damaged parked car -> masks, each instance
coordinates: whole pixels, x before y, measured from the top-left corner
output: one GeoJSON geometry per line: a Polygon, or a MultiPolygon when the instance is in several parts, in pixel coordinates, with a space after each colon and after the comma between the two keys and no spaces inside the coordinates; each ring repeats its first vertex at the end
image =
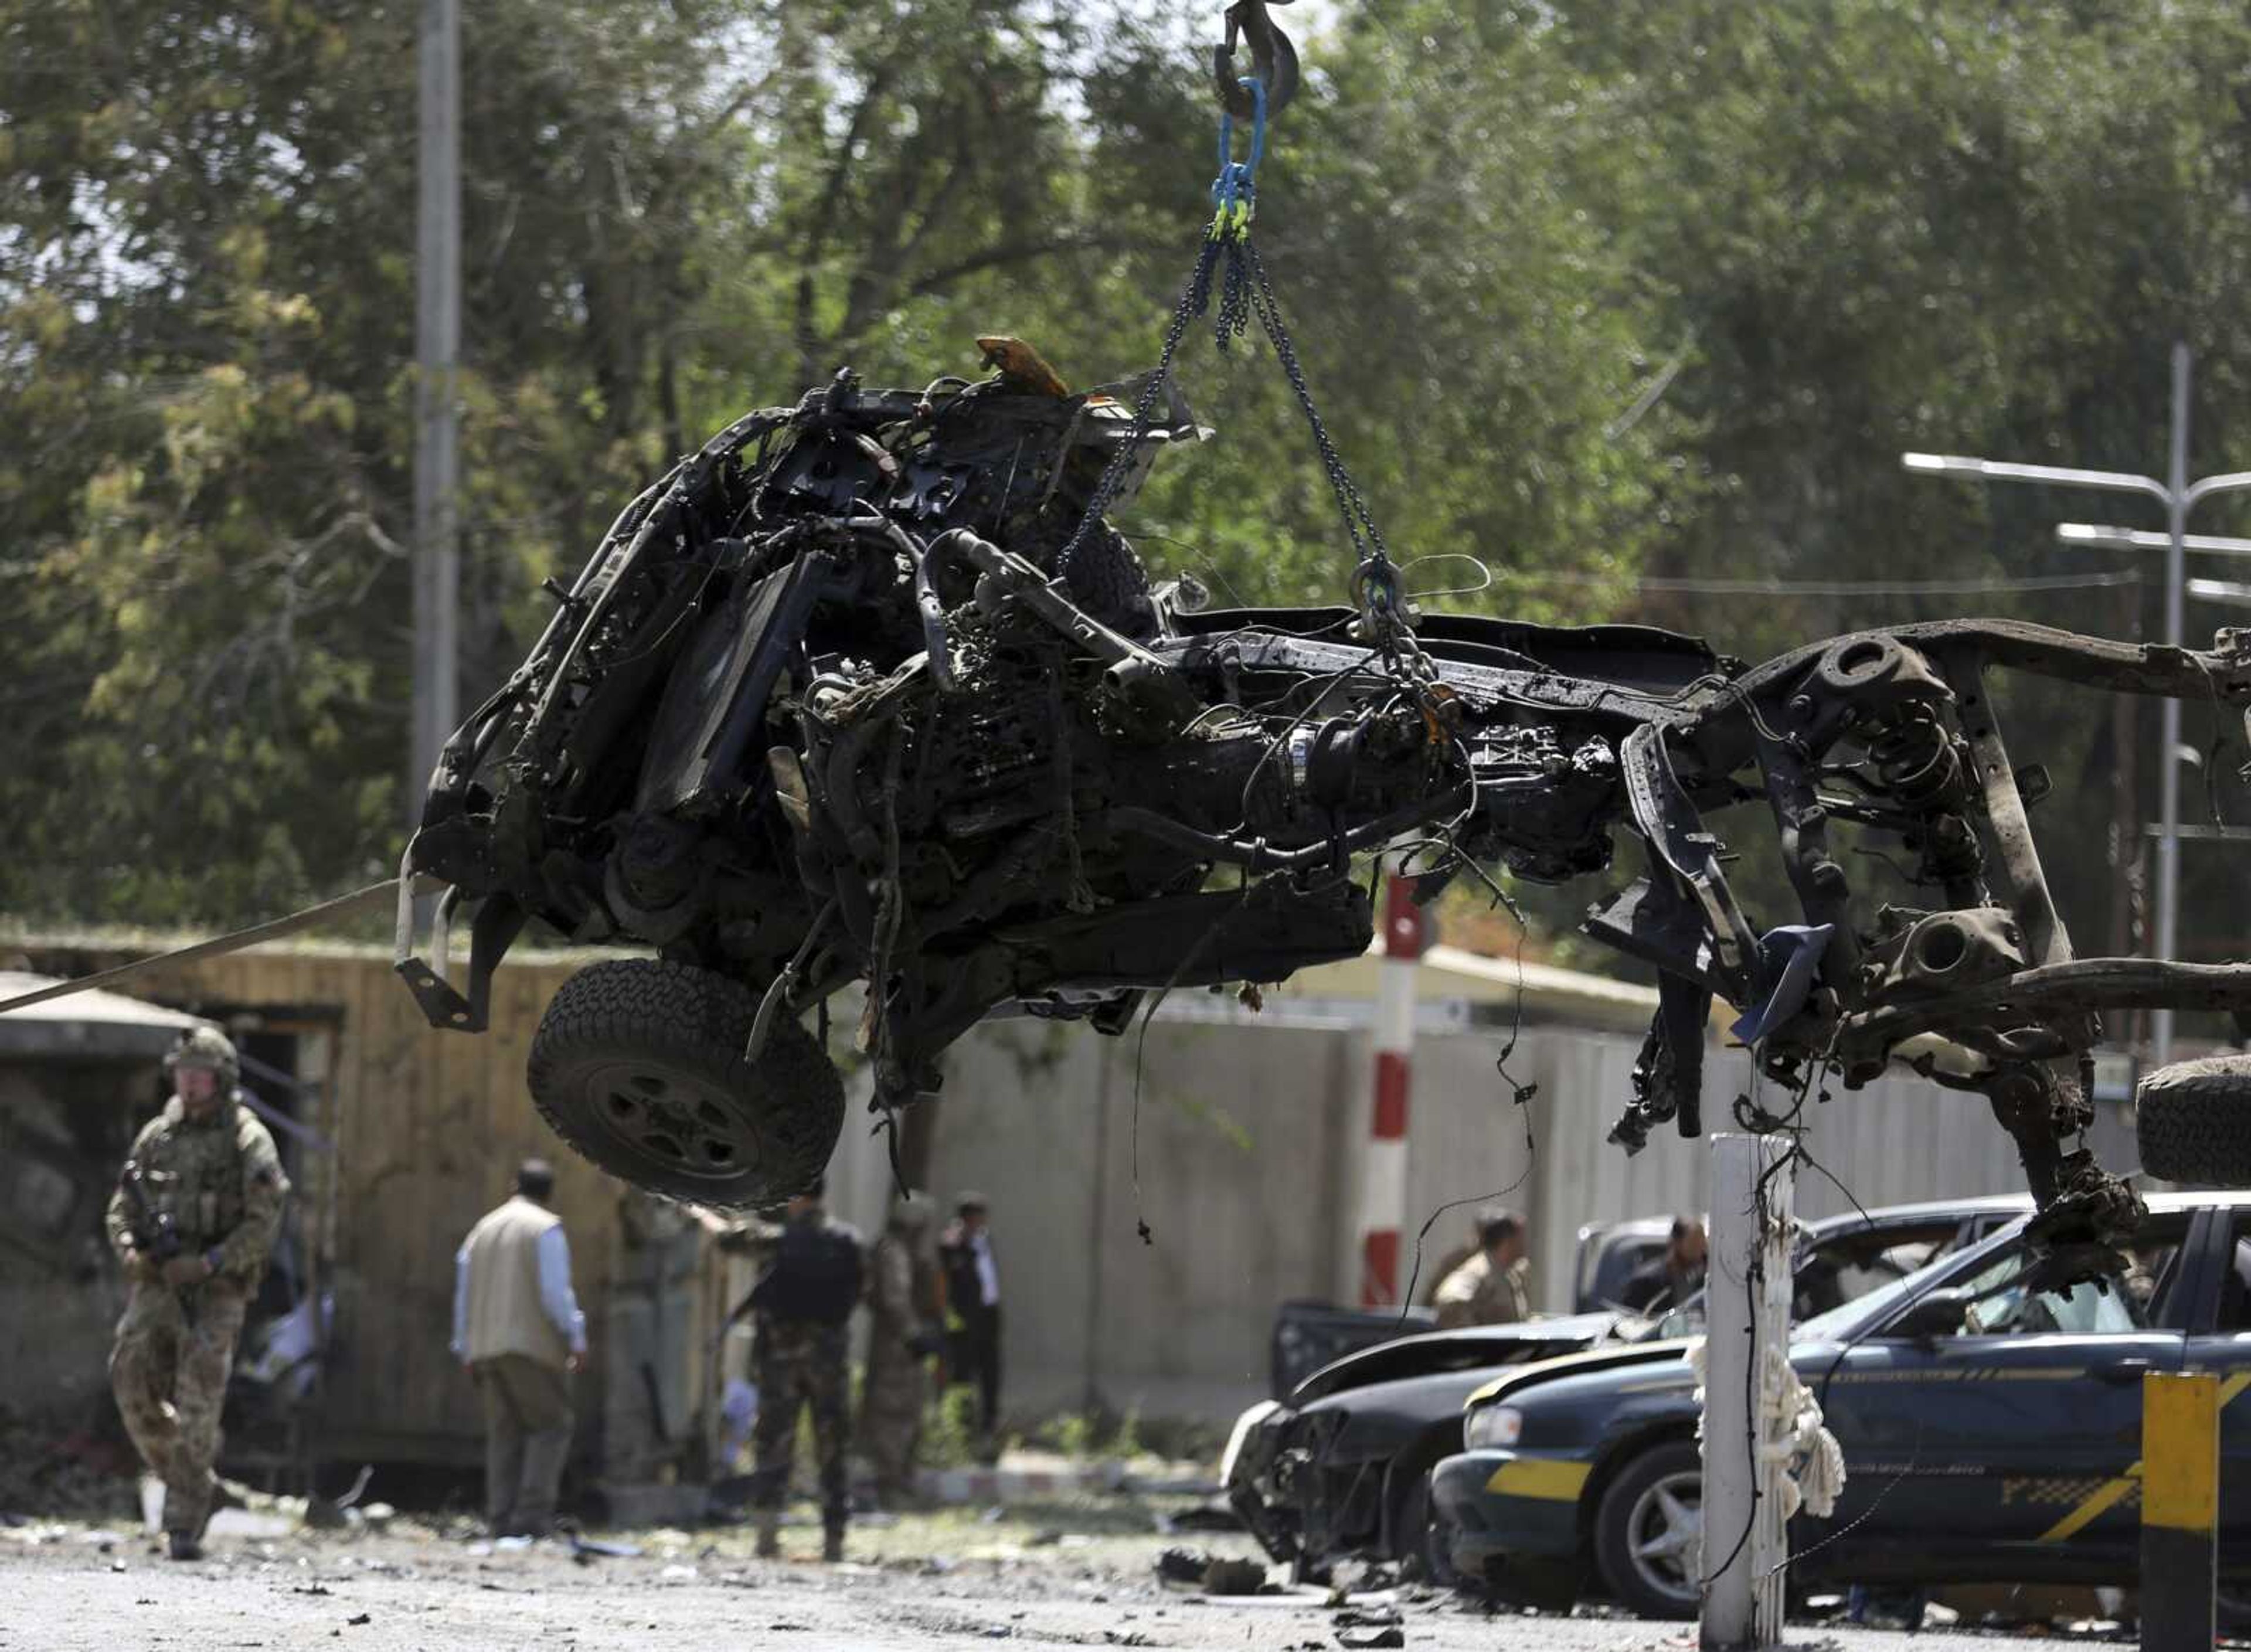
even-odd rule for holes
{"type": "MultiPolygon", "coordinates": [[[[2152,1372],[2215,1371],[2222,1381],[2219,1554],[2223,1579],[2251,1582],[2251,1431],[2241,1396],[2251,1385],[2251,1200],[2240,1194],[2157,1194],[2123,1245],[2070,1257],[2040,1241],[2028,1219],[1793,1328],[1790,1363],[1817,1399],[1843,1454],[1846,1480],[1832,1515],[1791,1521],[1791,1580],[1795,1584],[2010,1582],[2135,1585],[2139,1569],[2143,1377],[2152,1372]]],[[[1463,1428],[1467,1449],[1440,1462],[1431,1478],[1431,1551],[1506,1596],[1556,1607],[1583,1593],[1603,1593],[1645,1616],[1693,1617],[1706,1568],[1696,1379],[1683,1342],[1650,1342],[1502,1372],[1474,1396],[1463,1428]]]]}
{"type": "MultiPolygon", "coordinates": [[[[1449,1558],[1430,1546],[1430,1475],[1434,1466],[1463,1448],[1463,1408],[1472,1394],[1507,1372],[1528,1378],[1552,1359],[1599,1347],[1632,1347],[1684,1333],[1701,1324],[1701,1298],[1657,1322],[1610,1310],[1412,1336],[1350,1355],[1310,1377],[1284,1403],[1259,1402],[1237,1419],[1222,1462],[1222,1482],[1229,1502],[1271,1556],[1317,1577],[1340,1559],[1414,1560],[1433,1576],[1449,1575],[1449,1558]]],[[[1997,1197],[1880,1209],[1805,1224],[1797,1251],[1792,1317],[1809,1319],[1899,1278],[2023,1216],[2030,1202],[2020,1197],[1997,1197]]]]}
{"type": "MultiPolygon", "coordinates": [[[[1359,1350],[1436,1329],[1437,1313],[1430,1304],[1437,1285],[1450,1270],[1448,1263],[1467,1259],[1469,1246],[1431,1267],[1428,1284],[1415,1304],[1386,1309],[1348,1308],[1319,1299],[1296,1299],[1281,1304],[1270,1340],[1270,1395],[1283,1401],[1312,1373],[1359,1350]]],[[[1573,1313],[1587,1315],[1621,1311],[1627,1284],[1638,1268],[1664,1253],[1673,1218],[1653,1218],[1614,1224],[1590,1224],[1578,1229],[1573,1313]]]]}
{"type": "MultiPolygon", "coordinates": [[[[1662,1000],[1615,1139],[1631,1151],[1666,1121],[1695,1135],[1709,1006],[1724,998],[1764,1079],[1797,1093],[1833,1071],[1849,1089],[1899,1060],[1988,1099],[2056,1233],[2123,1232],[2139,1205],[2084,1149],[2089,1057],[2106,1008],[2251,1009],[2251,967],[2073,956],[2028,825],[2047,777],[2005,745],[1991,691],[2000,671],[2239,709],[2251,703],[2251,634],[2224,631],[2211,651],[2114,642],[2007,621],[1952,620],[1852,633],[1749,667],[1692,637],[1635,625],[1560,627],[1416,610],[1380,539],[1359,560],[1346,607],[1211,611],[1188,581],[1156,585],[1108,518],[1160,453],[1203,435],[1164,376],[1076,392],[1016,340],[990,340],[991,376],[876,390],[849,372],[729,426],[629,504],[571,584],[550,583],[556,614],[524,661],[446,744],[401,871],[398,968],[434,1026],[476,1031],[501,956],[531,919],[576,941],[640,944],[658,955],[593,963],[555,995],[529,1056],[530,1090],[558,1135],[634,1185],[714,1206],[768,1206],[808,1183],[842,1128],[842,1085],[810,1019],[851,986],[877,1107],[890,1116],[938,1086],[940,1054],[980,1017],[1010,1007],[1116,1033],[1168,988],[1277,980],[1370,944],[1369,852],[1413,840],[1422,899],[1458,878],[1592,878],[1628,843],[1638,862],[1597,906],[1587,933],[1658,970],[1662,1000]],[[1756,919],[1738,895],[1727,834],[1777,851],[1796,909],[1756,919]],[[1879,845],[1915,889],[1907,904],[1858,890],[1847,839],[1879,845]],[[460,981],[408,901],[417,873],[444,885],[434,927],[471,936],[460,981]]],[[[2144,1165],[2178,1178],[2251,1142],[2231,1074],[2142,1121],[2144,1165]]]]}

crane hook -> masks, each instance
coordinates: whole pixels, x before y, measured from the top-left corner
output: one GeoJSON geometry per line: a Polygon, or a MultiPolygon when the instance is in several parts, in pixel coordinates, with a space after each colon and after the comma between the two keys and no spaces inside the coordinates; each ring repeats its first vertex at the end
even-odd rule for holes
{"type": "MultiPolygon", "coordinates": [[[[1235,0],[1226,11],[1226,43],[1214,48],[1213,64],[1217,91],[1223,110],[1239,119],[1250,120],[1257,114],[1252,94],[1240,84],[1235,59],[1238,40],[1248,41],[1250,55],[1250,74],[1265,83],[1265,115],[1271,119],[1285,107],[1298,90],[1299,73],[1296,52],[1288,37],[1269,18],[1267,9],[1270,0],[1235,0]]],[[[1271,0],[1271,4],[1287,4],[1290,0],[1271,0]]]]}

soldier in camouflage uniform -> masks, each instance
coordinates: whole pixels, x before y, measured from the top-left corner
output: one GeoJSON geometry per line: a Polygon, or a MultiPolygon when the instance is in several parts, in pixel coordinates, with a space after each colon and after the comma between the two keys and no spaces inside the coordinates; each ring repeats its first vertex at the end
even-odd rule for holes
{"type": "Polygon", "coordinates": [[[107,1230],[130,1288],[109,1362],[113,1385],[124,1422],[146,1464],[165,1482],[164,1522],[172,1558],[196,1559],[217,1485],[213,1467],[219,1448],[221,1409],[246,1307],[258,1289],[279,1225],[287,1186],[271,1135],[239,1097],[238,1058],[231,1043],[212,1027],[188,1033],[165,1060],[176,1089],[162,1112],[139,1132],[130,1154],[151,1209],[143,1212],[121,1181],[107,1208],[107,1230]],[[160,1224],[178,1236],[177,1253],[161,1260],[142,1248],[155,1243],[160,1224]]]}
{"type": "Polygon", "coordinates": [[[812,1189],[793,1199],[781,1228],[765,1236],[772,1260],[747,1304],[756,1311],[756,1378],[760,1392],[753,1437],[755,1460],[752,1501],[758,1511],[757,1553],[769,1558],[778,1554],[779,1515],[788,1488],[799,1411],[811,1410],[821,1493],[825,1560],[841,1560],[848,1507],[846,1456],[849,1429],[847,1322],[862,1291],[862,1246],[854,1228],[828,1219],[821,1201],[823,1185],[817,1180],[812,1189]]]}
{"type": "Polygon", "coordinates": [[[925,1400],[925,1364],[942,1335],[943,1310],[935,1263],[924,1239],[930,1211],[928,1201],[909,1197],[895,1202],[884,1232],[869,1258],[870,1334],[859,1422],[860,1440],[874,1468],[878,1496],[886,1507],[895,1507],[910,1496],[925,1400]]]}

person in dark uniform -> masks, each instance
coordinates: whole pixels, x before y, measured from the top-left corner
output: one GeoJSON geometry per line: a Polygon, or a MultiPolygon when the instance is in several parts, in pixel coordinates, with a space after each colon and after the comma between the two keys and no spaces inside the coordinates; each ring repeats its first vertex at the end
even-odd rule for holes
{"type": "Polygon", "coordinates": [[[1647,1317],[1657,1317],[1683,1305],[1702,1288],[1706,1271],[1707,1245],[1705,1226],[1698,1218],[1684,1214],[1673,1218],[1666,1251],[1632,1275],[1622,1290],[1623,1304],[1633,1312],[1647,1317]]]}
{"type": "Polygon", "coordinates": [[[862,1253],[858,1233],[848,1225],[829,1219],[822,1202],[825,1183],[817,1179],[812,1188],[791,1200],[783,1225],[758,1236],[771,1258],[747,1304],[755,1311],[755,1364],[760,1399],[753,1433],[755,1461],[751,1500],[757,1510],[757,1552],[766,1558],[778,1555],[779,1518],[789,1481],[800,1409],[810,1410],[821,1494],[825,1561],[841,1561],[849,1505],[846,1457],[849,1431],[847,1324],[862,1290],[862,1253]]]}
{"type": "Polygon", "coordinates": [[[939,1246],[952,1337],[951,1380],[975,1381],[980,1395],[980,1433],[988,1445],[996,1439],[1001,1375],[1001,1289],[988,1223],[987,1204],[981,1194],[964,1192],[957,1202],[957,1218],[948,1228],[939,1246]]]}

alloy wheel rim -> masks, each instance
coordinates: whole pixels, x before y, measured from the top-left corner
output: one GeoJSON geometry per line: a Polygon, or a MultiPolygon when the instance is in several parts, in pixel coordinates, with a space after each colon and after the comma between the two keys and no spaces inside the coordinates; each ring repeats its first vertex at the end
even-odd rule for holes
{"type": "Polygon", "coordinates": [[[1627,1552],[1637,1572],[1647,1587],[1679,1600],[1693,1601],[1698,1596],[1702,1567],[1701,1470],[1673,1473],[1656,1481],[1638,1496],[1626,1522],[1627,1552]]]}

